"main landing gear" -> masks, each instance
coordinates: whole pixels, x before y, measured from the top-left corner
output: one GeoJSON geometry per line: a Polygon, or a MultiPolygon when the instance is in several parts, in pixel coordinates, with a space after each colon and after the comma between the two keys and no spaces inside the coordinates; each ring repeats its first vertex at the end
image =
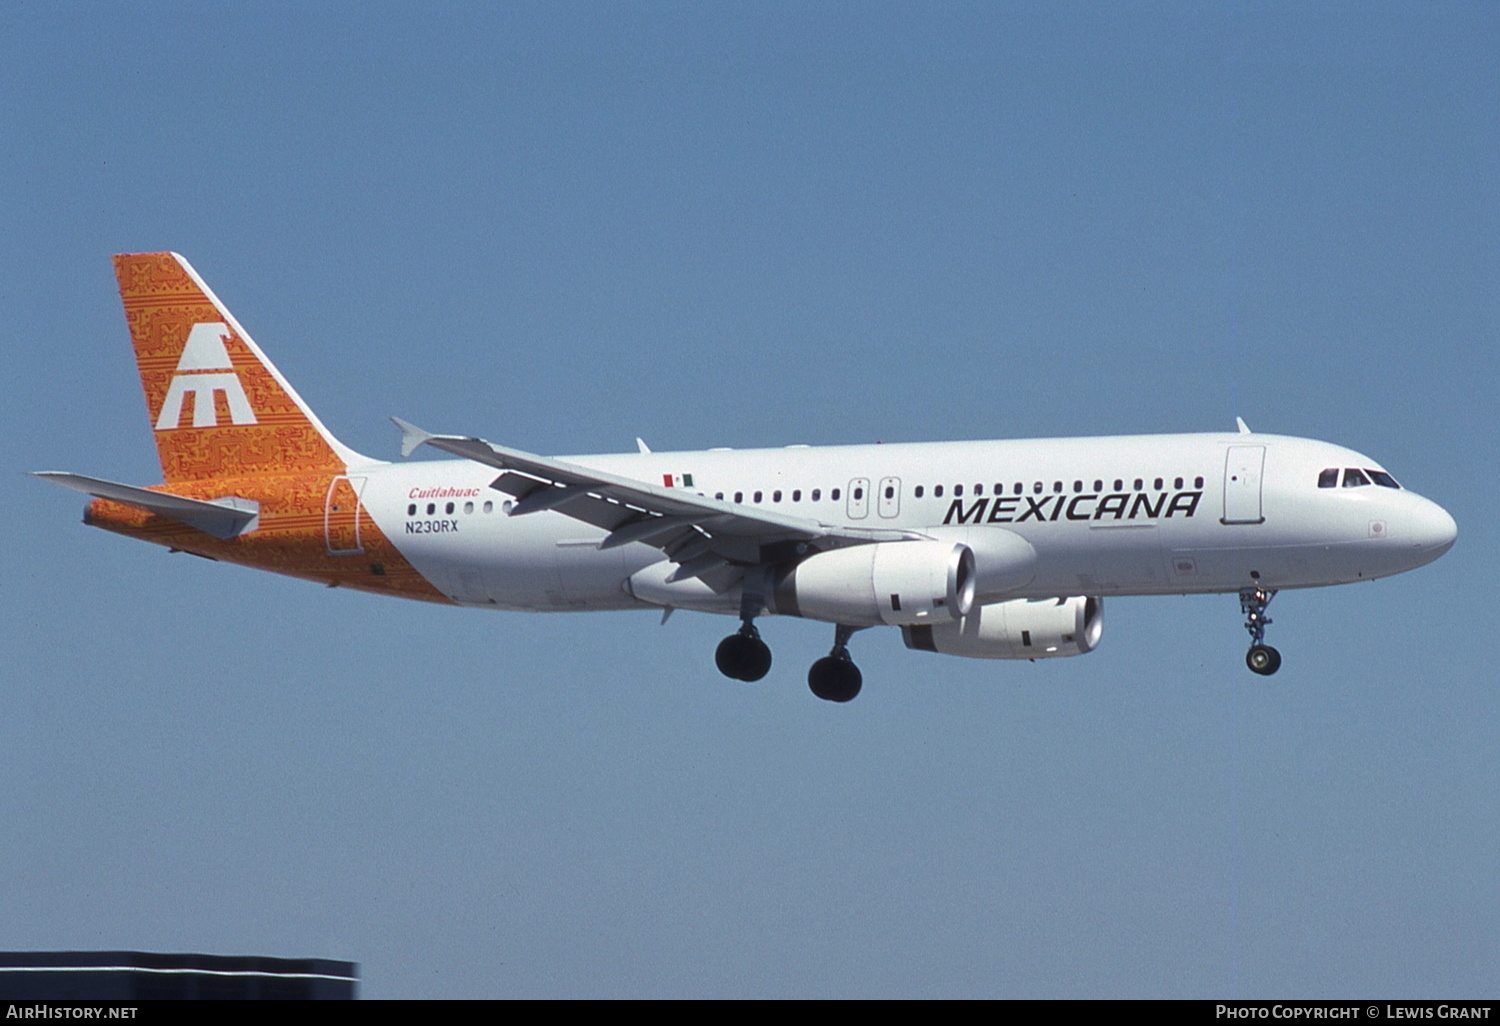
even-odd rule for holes
{"type": "Polygon", "coordinates": [[[738,632],[723,639],[717,648],[715,657],[717,667],[725,676],[747,682],[753,682],[762,679],[769,671],[772,661],[771,650],[760,638],[759,633],[752,620],[746,619],[738,632]]]}
{"type": "MultiPolygon", "coordinates": [[[[858,627],[840,625],[836,628],[835,643],[829,655],[816,661],[808,672],[808,684],[814,694],[824,700],[842,703],[850,701],[858,695],[862,686],[862,674],[849,655],[846,644],[858,627]]],[[[759,681],[768,673],[772,662],[771,650],[760,637],[752,619],[746,618],[738,632],[723,639],[716,650],[716,666],[728,678],[749,682],[759,681]]]]}
{"type": "Polygon", "coordinates": [[[740,608],[741,626],[738,632],[723,639],[716,650],[716,666],[725,676],[747,682],[754,682],[763,678],[771,668],[772,658],[770,649],[761,639],[753,620],[764,607],[764,596],[769,587],[769,576],[763,568],[758,574],[747,573],[743,582],[740,608]]]}
{"type": "Polygon", "coordinates": [[[809,670],[808,683],[813,693],[821,699],[841,703],[850,701],[859,694],[862,686],[862,675],[848,653],[847,644],[853,633],[860,628],[843,625],[837,625],[835,643],[829,655],[816,661],[809,670]]]}
{"type": "Polygon", "coordinates": [[[1266,609],[1277,591],[1258,588],[1241,589],[1239,594],[1241,607],[1246,616],[1245,628],[1251,633],[1252,643],[1246,655],[1246,663],[1249,669],[1262,676],[1268,676],[1277,672],[1281,664],[1281,656],[1277,649],[1264,643],[1265,628],[1273,621],[1265,615],[1266,609]]]}

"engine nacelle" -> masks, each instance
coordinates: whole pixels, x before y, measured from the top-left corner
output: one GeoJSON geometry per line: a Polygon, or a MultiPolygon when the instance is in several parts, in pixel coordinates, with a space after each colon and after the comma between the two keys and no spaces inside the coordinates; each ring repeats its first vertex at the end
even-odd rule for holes
{"type": "Polygon", "coordinates": [[[927,531],[936,539],[964,544],[974,552],[976,567],[976,600],[982,603],[1000,601],[1008,593],[1013,594],[1033,580],[1036,572],[1037,554],[1029,542],[1016,533],[994,525],[931,528],[927,531]]]}
{"type": "Polygon", "coordinates": [[[957,622],[952,621],[903,627],[903,638],[908,648],[974,658],[1009,659],[1034,659],[1081,655],[1096,647],[1102,635],[1102,599],[1095,597],[1073,597],[1064,599],[1014,600],[978,606],[957,622]]]}
{"type": "Polygon", "coordinates": [[[817,553],[796,566],[776,586],[774,596],[776,613],[856,626],[924,624],[939,621],[952,625],[974,607],[975,556],[967,546],[952,542],[922,540],[875,543],[817,553]]]}

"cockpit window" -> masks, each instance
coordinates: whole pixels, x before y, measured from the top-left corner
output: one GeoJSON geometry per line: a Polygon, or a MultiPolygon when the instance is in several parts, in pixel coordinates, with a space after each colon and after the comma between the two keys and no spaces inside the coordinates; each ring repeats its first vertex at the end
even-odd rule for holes
{"type": "Polygon", "coordinates": [[[1354,468],[1346,468],[1344,472],[1343,483],[1343,487],[1347,488],[1365,486],[1370,485],[1370,481],[1361,470],[1354,468]]]}
{"type": "Polygon", "coordinates": [[[1371,469],[1367,469],[1366,471],[1375,484],[1384,487],[1395,489],[1400,489],[1399,485],[1392,476],[1383,471],[1371,469]]]}
{"type": "Polygon", "coordinates": [[[1338,486],[1339,478],[1339,468],[1329,468],[1321,471],[1318,480],[1318,488],[1334,488],[1338,486]]]}

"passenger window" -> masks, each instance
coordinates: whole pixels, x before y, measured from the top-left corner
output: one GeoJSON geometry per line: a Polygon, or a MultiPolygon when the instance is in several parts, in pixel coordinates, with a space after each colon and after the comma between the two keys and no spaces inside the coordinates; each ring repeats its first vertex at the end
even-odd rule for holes
{"type": "Polygon", "coordinates": [[[831,501],[837,502],[840,498],[841,490],[838,488],[834,488],[830,494],[831,501]]]}
{"type": "Polygon", "coordinates": [[[863,487],[855,487],[853,494],[853,498],[855,501],[859,501],[863,499],[863,487]]]}
{"type": "Polygon", "coordinates": [[[1055,481],[1053,485],[1053,489],[1054,493],[1063,493],[1063,482],[1059,481],[1055,481]]]}
{"type": "Polygon", "coordinates": [[[465,503],[464,508],[464,514],[472,514],[474,511],[474,503],[471,501],[465,503]]]}
{"type": "Polygon", "coordinates": [[[762,502],[763,496],[763,491],[756,491],[753,495],[753,502],[758,504],[762,502]]]}
{"type": "Polygon", "coordinates": [[[887,500],[894,498],[894,488],[891,486],[887,486],[884,495],[887,500]]]}
{"type": "Polygon", "coordinates": [[[1360,470],[1353,468],[1346,468],[1344,472],[1343,487],[1347,488],[1354,487],[1367,486],[1371,483],[1360,470]]]}
{"type": "Polygon", "coordinates": [[[774,490],[772,497],[772,501],[776,503],[781,502],[782,498],[782,494],[781,490],[774,490]]]}
{"type": "Polygon", "coordinates": [[[1113,492],[1122,492],[1124,483],[1122,479],[1116,479],[1113,483],[1113,492]]]}
{"type": "Polygon", "coordinates": [[[938,498],[943,497],[944,493],[944,486],[940,485],[936,485],[934,489],[934,496],[938,498]]]}
{"type": "Polygon", "coordinates": [[[716,501],[722,501],[724,498],[724,493],[719,492],[715,494],[716,501]]]}
{"type": "Polygon", "coordinates": [[[445,513],[451,516],[454,512],[455,507],[454,503],[450,502],[445,505],[445,513]]]}
{"type": "Polygon", "coordinates": [[[1318,480],[1318,488],[1333,488],[1338,486],[1339,478],[1339,468],[1326,468],[1320,474],[1318,480]]]}
{"type": "Polygon", "coordinates": [[[1014,494],[1019,495],[1023,494],[1024,488],[1023,483],[1017,481],[1014,485],[1013,490],[1014,494]]]}
{"type": "Polygon", "coordinates": [[[1194,487],[1200,489],[1204,487],[1204,478],[1200,476],[1194,478],[1194,487]]]}
{"type": "Polygon", "coordinates": [[[436,507],[434,503],[429,503],[426,507],[426,513],[430,516],[434,514],[436,507]]]}
{"type": "Polygon", "coordinates": [[[811,500],[815,502],[820,500],[821,493],[819,489],[814,489],[811,494],[811,500]]]}
{"type": "Polygon", "coordinates": [[[977,496],[983,495],[983,484],[975,484],[973,493],[977,496]]]}
{"type": "Polygon", "coordinates": [[[1143,479],[1135,479],[1133,483],[1133,491],[1142,491],[1144,484],[1143,479]]]}
{"type": "Polygon", "coordinates": [[[800,502],[801,498],[801,490],[794,490],[792,493],[792,502],[800,502]]]}
{"type": "Polygon", "coordinates": [[[1033,485],[1033,494],[1041,494],[1043,490],[1043,483],[1037,480],[1033,485]]]}
{"type": "Polygon", "coordinates": [[[415,503],[409,504],[407,512],[407,516],[414,516],[417,511],[417,507],[415,503]]]}
{"type": "Polygon", "coordinates": [[[488,514],[493,511],[493,501],[485,501],[482,508],[484,513],[488,514]]]}
{"type": "Polygon", "coordinates": [[[1162,490],[1164,482],[1162,478],[1156,478],[1154,481],[1154,489],[1158,491],[1162,490]]]}
{"type": "Polygon", "coordinates": [[[743,502],[743,492],[739,492],[737,491],[734,495],[734,502],[738,504],[743,502]]]}
{"type": "Polygon", "coordinates": [[[1399,489],[1400,487],[1393,477],[1384,471],[1374,470],[1368,470],[1367,472],[1373,480],[1375,484],[1384,487],[1395,489],[1399,489]]]}
{"type": "Polygon", "coordinates": [[[1093,491],[1097,493],[1098,492],[1102,492],[1103,488],[1103,482],[1100,480],[1095,480],[1093,483],[1093,491]]]}
{"type": "Polygon", "coordinates": [[[919,485],[914,488],[914,494],[915,498],[922,498],[924,494],[924,487],[919,485]]]}
{"type": "Polygon", "coordinates": [[[962,497],[964,493],[964,486],[960,484],[954,486],[954,495],[957,497],[962,497]]]}
{"type": "Polygon", "coordinates": [[[1174,481],[1174,488],[1179,490],[1183,488],[1184,482],[1183,478],[1177,477],[1174,481]]]}
{"type": "Polygon", "coordinates": [[[1004,491],[1004,487],[1002,483],[996,483],[993,487],[993,494],[997,496],[1002,495],[1004,491]]]}
{"type": "Polygon", "coordinates": [[[1083,483],[1080,479],[1073,482],[1073,491],[1076,493],[1081,493],[1083,489],[1083,483]]]}

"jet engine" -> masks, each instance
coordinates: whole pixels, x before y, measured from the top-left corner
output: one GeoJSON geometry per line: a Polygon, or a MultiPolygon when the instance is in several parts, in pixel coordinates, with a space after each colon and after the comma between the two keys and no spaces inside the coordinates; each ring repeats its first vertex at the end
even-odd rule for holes
{"type": "Polygon", "coordinates": [[[975,658],[1006,659],[1034,659],[1081,655],[1096,647],[1102,634],[1102,599],[1095,597],[1074,597],[1062,599],[1027,600],[1020,599],[978,606],[959,620],[903,626],[903,638],[907,648],[975,658]]]}
{"type": "Polygon", "coordinates": [[[922,540],[872,543],[818,553],[798,564],[779,581],[774,592],[775,612],[853,626],[908,625],[942,621],[951,626],[974,607],[975,559],[968,546],[952,542],[922,540]]]}
{"type": "Polygon", "coordinates": [[[1002,600],[1008,592],[1012,594],[1033,580],[1036,572],[1037,554],[1029,542],[1014,532],[992,525],[932,528],[927,532],[936,539],[965,545],[973,551],[976,563],[976,599],[981,602],[1002,600]]]}

